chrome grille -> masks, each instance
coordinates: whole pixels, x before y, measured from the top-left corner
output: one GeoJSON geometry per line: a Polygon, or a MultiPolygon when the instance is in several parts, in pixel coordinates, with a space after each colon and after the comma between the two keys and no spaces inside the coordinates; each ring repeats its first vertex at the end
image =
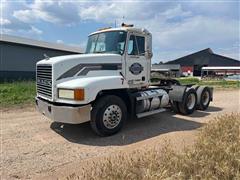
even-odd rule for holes
{"type": "Polygon", "coordinates": [[[37,80],[37,93],[40,95],[50,98],[52,97],[52,66],[50,65],[37,65],[36,82],[37,80]]]}

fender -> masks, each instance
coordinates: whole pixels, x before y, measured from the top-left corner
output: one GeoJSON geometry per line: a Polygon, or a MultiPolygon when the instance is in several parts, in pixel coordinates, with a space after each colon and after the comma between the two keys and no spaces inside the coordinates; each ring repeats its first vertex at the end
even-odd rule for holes
{"type": "Polygon", "coordinates": [[[57,99],[57,101],[55,102],[74,104],[87,104],[95,100],[97,95],[100,91],[107,90],[120,89],[129,88],[129,86],[127,82],[123,79],[124,78],[120,75],[116,76],[108,76],[92,77],[88,77],[70,80],[65,82],[63,82],[57,85],[57,89],[61,88],[66,89],[84,89],[85,96],[85,100],[84,101],[80,101],[61,99],[57,99]]]}
{"type": "Polygon", "coordinates": [[[169,91],[169,96],[170,100],[180,102],[184,101],[183,100],[184,94],[187,88],[187,86],[173,85],[171,86],[172,90],[169,91]]]}

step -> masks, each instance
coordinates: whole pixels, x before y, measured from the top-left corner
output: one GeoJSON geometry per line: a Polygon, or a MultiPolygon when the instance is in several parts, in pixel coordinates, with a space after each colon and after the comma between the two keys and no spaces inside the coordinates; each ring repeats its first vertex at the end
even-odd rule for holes
{"type": "Polygon", "coordinates": [[[141,118],[147,116],[148,116],[159,113],[166,111],[166,109],[164,108],[160,108],[162,109],[158,109],[146,112],[140,113],[136,115],[138,117],[136,118],[141,118]]]}

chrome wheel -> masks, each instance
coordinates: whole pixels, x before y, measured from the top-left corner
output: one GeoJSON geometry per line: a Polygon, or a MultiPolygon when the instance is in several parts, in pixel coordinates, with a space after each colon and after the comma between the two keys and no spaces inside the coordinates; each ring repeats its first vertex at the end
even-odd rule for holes
{"type": "Polygon", "coordinates": [[[202,94],[202,102],[205,107],[209,102],[210,98],[210,97],[209,93],[210,92],[206,91],[202,94]]]}
{"type": "Polygon", "coordinates": [[[195,95],[193,94],[189,94],[188,98],[187,96],[187,101],[186,106],[187,104],[188,109],[193,109],[195,105],[196,101],[195,95]]]}
{"type": "Polygon", "coordinates": [[[108,106],[104,112],[103,117],[103,123],[105,127],[109,129],[113,129],[113,128],[117,127],[120,122],[122,118],[122,112],[121,108],[117,105],[110,105],[109,108],[108,106]]]}

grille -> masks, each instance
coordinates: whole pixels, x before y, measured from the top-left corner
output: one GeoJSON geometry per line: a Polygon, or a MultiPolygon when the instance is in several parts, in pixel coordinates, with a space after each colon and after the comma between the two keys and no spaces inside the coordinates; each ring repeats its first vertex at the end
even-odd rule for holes
{"type": "Polygon", "coordinates": [[[37,68],[36,81],[37,79],[37,93],[40,95],[50,98],[52,97],[52,66],[50,65],[38,65],[37,68]]]}

